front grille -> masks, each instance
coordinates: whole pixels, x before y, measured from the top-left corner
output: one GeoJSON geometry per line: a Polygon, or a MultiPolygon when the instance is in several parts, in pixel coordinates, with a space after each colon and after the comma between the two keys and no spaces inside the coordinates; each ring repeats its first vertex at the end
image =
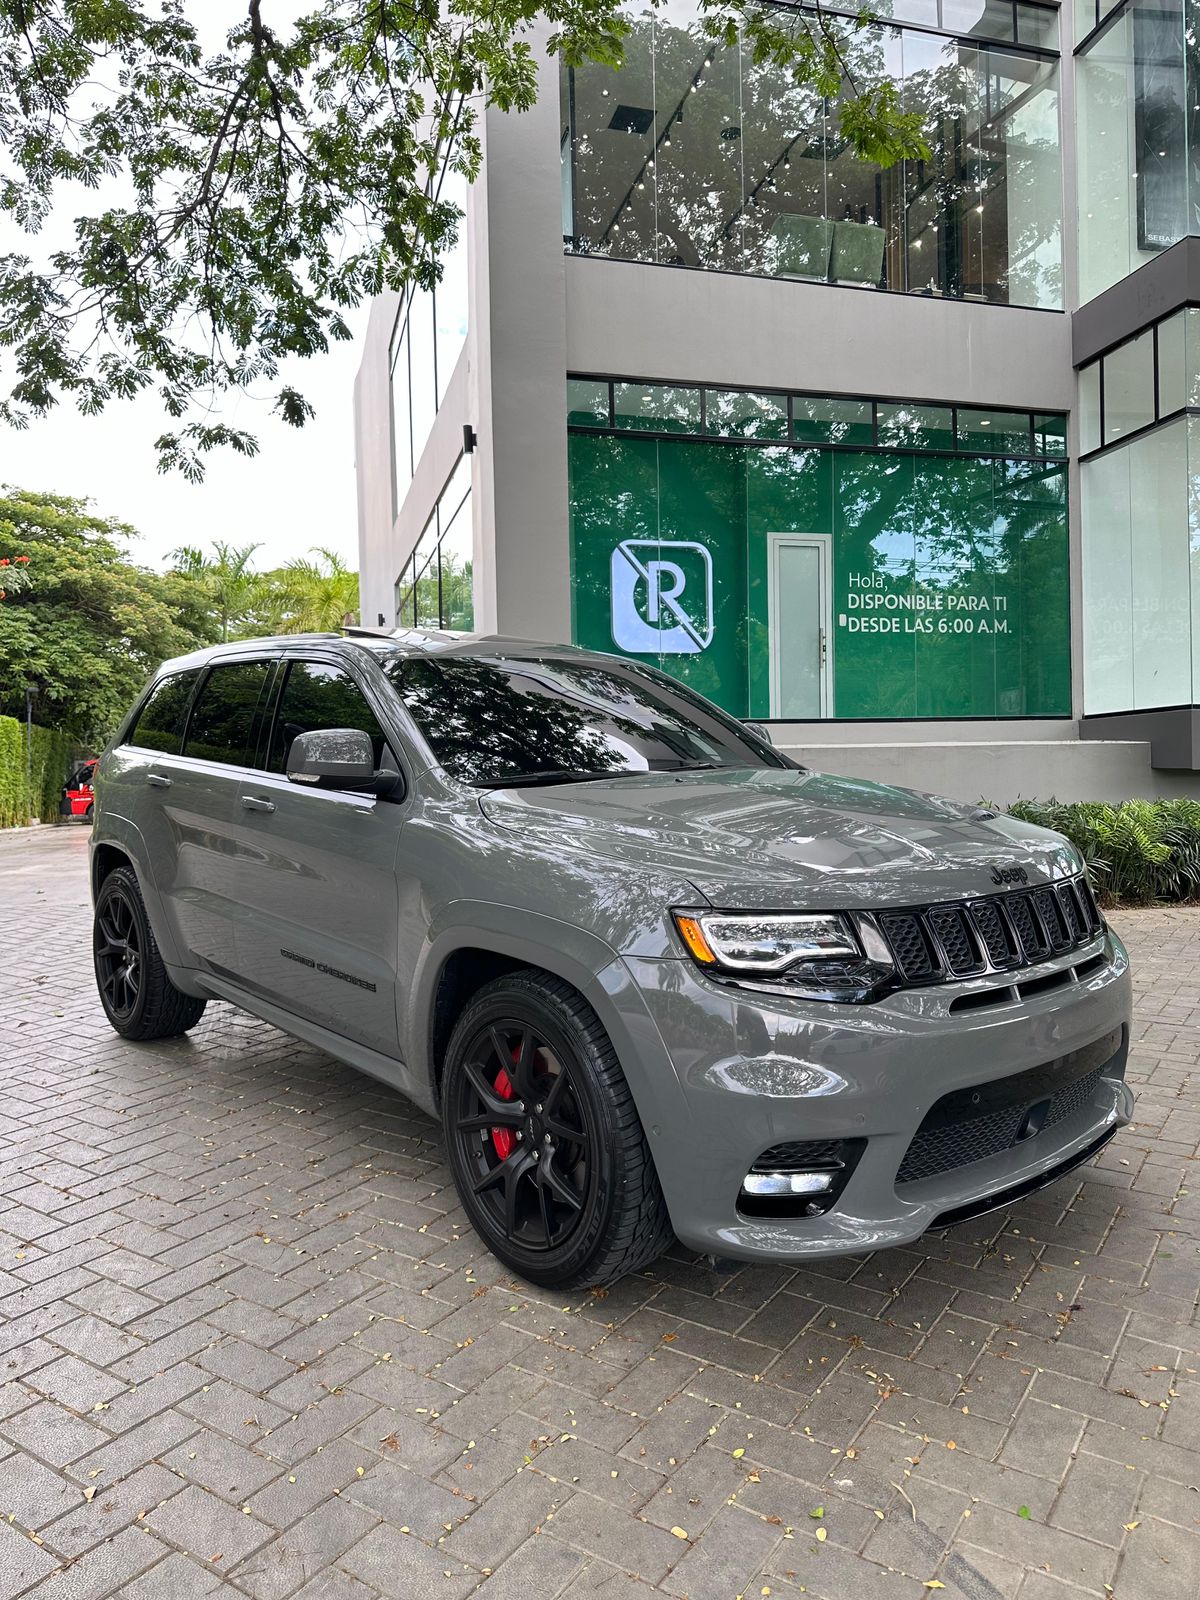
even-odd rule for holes
{"type": "Polygon", "coordinates": [[[1027,1071],[943,1096],[929,1111],[910,1144],[897,1174],[897,1184],[916,1183],[1004,1152],[1019,1143],[1023,1130],[1028,1137],[1082,1112],[1095,1097],[1102,1075],[1123,1076],[1125,1043],[1122,1030],[1118,1028],[1094,1044],[1027,1071]]]}
{"type": "Polygon", "coordinates": [[[754,1172],[781,1171],[809,1171],[842,1164],[847,1141],[836,1140],[818,1141],[795,1141],[778,1144],[764,1151],[750,1169],[754,1172]]]}
{"type": "Polygon", "coordinates": [[[1012,969],[1064,954],[1093,941],[1103,924],[1085,877],[1056,884],[1015,890],[1003,895],[924,908],[882,911],[877,919],[903,981],[910,984],[971,977],[988,970],[1012,969]]]}

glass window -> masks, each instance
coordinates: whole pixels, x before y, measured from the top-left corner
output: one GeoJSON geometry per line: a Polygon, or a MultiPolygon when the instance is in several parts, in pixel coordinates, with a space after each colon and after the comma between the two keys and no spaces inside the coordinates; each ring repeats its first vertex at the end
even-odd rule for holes
{"type": "Polygon", "coordinates": [[[1189,540],[1189,419],[1182,418],[1084,462],[1081,472],[1085,711],[1091,714],[1142,709],[1187,703],[1192,699],[1192,588],[1189,540]]]}
{"type": "Polygon", "coordinates": [[[697,389],[627,383],[616,383],[614,387],[614,425],[618,428],[634,430],[699,433],[701,425],[701,391],[697,389]]]}
{"type": "Polygon", "coordinates": [[[1200,145],[1194,114],[1195,83],[1189,93],[1188,77],[1196,68],[1189,58],[1185,19],[1189,14],[1181,0],[1135,0],[1077,57],[1076,76],[1080,290],[1085,302],[1137,269],[1189,232],[1197,201],[1195,167],[1200,145]]]}
{"type": "MultiPolygon", "coordinates": [[[[440,408],[467,336],[468,314],[467,221],[464,214],[459,221],[456,241],[441,257],[441,276],[433,292],[433,311],[437,382],[436,405],[440,408]]],[[[464,213],[467,202],[468,182],[461,174],[446,172],[438,196],[439,201],[451,203],[464,213]]]]}
{"type": "Polygon", "coordinates": [[[796,395],[793,399],[793,438],[807,442],[853,445],[870,445],[874,443],[873,408],[871,401],[842,400],[812,396],[796,395]]]}
{"type": "Polygon", "coordinates": [[[414,471],[427,443],[437,411],[437,388],[434,331],[434,309],[431,294],[418,290],[414,295],[408,317],[411,413],[414,471]]]}
{"type": "Polygon", "coordinates": [[[1107,446],[1155,420],[1153,331],[1148,331],[1118,347],[1103,358],[1103,428],[1104,442],[1107,446]]]}
{"type": "Polygon", "coordinates": [[[608,427],[609,423],[609,386],[607,381],[568,377],[567,382],[568,425],[608,427]]]}
{"type": "Polygon", "coordinates": [[[950,408],[929,407],[901,403],[878,406],[879,445],[886,447],[916,449],[953,449],[955,444],[953,413],[950,408]]]}
{"type": "Polygon", "coordinates": [[[1010,0],[941,0],[942,12],[942,28],[961,37],[978,36],[1011,40],[1013,35],[1013,8],[1010,0]]]}
{"type": "Polygon", "coordinates": [[[1102,366],[1098,360],[1078,371],[1078,407],[1080,434],[1080,454],[1086,454],[1101,447],[1100,371],[1102,366]]]}
{"type": "Polygon", "coordinates": [[[1027,456],[1031,453],[1030,416],[1026,413],[959,408],[957,412],[958,430],[958,446],[961,451],[1018,456],[1027,456]]]}
{"type": "Polygon", "coordinates": [[[1034,452],[1037,457],[1065,458],[1067,454],[1067,418],[1060,414],[1035,414],[1033,419],[1034,433],[1034,452]]]}
{"type": "Polygon", "coordinates": [[[707,433],[721,436],[749,438],[787,439],[787,401],[783,396],[737,391],[707,390],[705,396],[705,420],[707,433]]]}
{"type": "MultiPolygon", "coordinates": [[[[633,16],[621,72],[598,66],[561,69],[564,234],[569,250],[667,264],[1056,308],[1062,306],[1061,183],[1057,61],[1010,49],[1016,13],[1010,0],[944,0],[942,25],[958,38],[823,13],[822,36],[837,51],[845,79],[864,91],[893,83],[905,107],[919,114],[931,155],[884,169],[853,154],[842,128],[842,106],[849,97],[796,83],[787,65],[756,59],[752,39],[714,46],[703,9],[683,0],[633,16]]],[[[1053,37],[1055,9],[1021,5],[1022,44],[1053,37]]],[[[938,26],[936,0],[891,0],[882,13],[938,26]]],[[[772,11],[774,24],[808,32],[806,14],[772,11]]]]}
{"type": "Polygon", "coordinates": [[[474,630],[473,583],[473,541],[471,497],[469,486],[465,497],[444,525],[439,549],[441,602],[441,626],[447,630],[469,632],[474,630]]]}
{"type": "Polygon", "coordinates": [[[384,669],[441,765],[461,780],[484,785],[706,769],[788,767],[794,765],[717,709],[653,671],[638,667],[610,668],[553,656],[513,657],[453,657],[397,657],[384,669]]]}
{"type": "Polygon", "coordinates": [[[413,559],[414,575],[415,625],[420,628],[437,630],[440,625],[440,599],[438,583],[437,545],[438,541],[437,513],[435,508],[415,550],[413,559]]]}
{"type": "Polygon", "coordinates": [[[198,673],[191,672],[164,677],[151,691],[125,741],[140,748],[176,755],[180,754],[187,708],[198,673]]]}
{"type": "Polygon", "coordinates": [[[211,668],[201,686],[188,721],[184,754],[189,758],[249,767],[254,763],[255,716],[272,668],[272,662],[260,661],[218,663],[211,668]]]}
{"type": "Polygon", "coordinates": [[[293,740],[301,733],[317,730],[351,728],[367,732],[372,739],[376,766],[381,764],[385,738],[377,719],[361,690],[345,671],[330,664],[306,661],[293,661],[288,665],[286,681],[276,714],[271,740],[269,771],[284,772],[293,740]]]}
{"type": "Polygon", "coordinates": [[[1181,311],[1157,324],[1158,411],[1160,416],[1166,416],[1185,407],[1188,402],[1188,387],[1186,371],[1186,311],[1181,311]]]}
{"type": "Polygon", "coordinates": [[[1035,48],[1058,49],[1058,8],[1045,6],[1018,3],[1015,8],[1016,16],[1016,39],[1018,43],[1035,48]]]}
{"type": "Polygon", "coordinates": [[[413,475],[413,463],[410,406],[407,317],[402,313],[393,336],[390,359],[394,478],[395,482],[395,510],[401,505],[413,475]]]}

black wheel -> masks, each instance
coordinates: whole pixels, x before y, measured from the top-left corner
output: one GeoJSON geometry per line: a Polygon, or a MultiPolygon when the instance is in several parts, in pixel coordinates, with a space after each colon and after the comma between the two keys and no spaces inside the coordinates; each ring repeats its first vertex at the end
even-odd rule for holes
{"type": "Polygon", "coordinates": [[[479,991],[460,1018],[449,1041],[442,1085],[443,1121],[451,1168],[464,1206],[476,1230],[498,1258],[524,1278],[543,1286],[567,1289],[610,1282],[656,1258],[673,1237],[658,1179],[632,1097],[610,1042],[594,1012],[568,984],[530,968],[501,978],[479,991]]]}
{"type": "Polygon", "coordinates": [[[97,896],[93,934],[94,963],[98,992],[109,1022],[120,1035],[133,1040],[150,1040],[179,1036],[197,1024],[205,1010],[206,1000],[184,994],[169,980],[133,870],[128,867],[117,867],[105,878],[97,896]]]}

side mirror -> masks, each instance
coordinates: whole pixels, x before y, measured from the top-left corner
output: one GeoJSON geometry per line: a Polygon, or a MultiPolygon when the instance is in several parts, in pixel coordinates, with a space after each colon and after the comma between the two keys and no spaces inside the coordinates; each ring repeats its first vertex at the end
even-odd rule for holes
{"type": "Polygon", "coordinates": [[[316,730],[300,733],[292,742],[287,761],[287,777],[291,783],[334,789],[374,789],[376,773],[372,740],[368,734],[358,729],[341,728],[316,730]]]}

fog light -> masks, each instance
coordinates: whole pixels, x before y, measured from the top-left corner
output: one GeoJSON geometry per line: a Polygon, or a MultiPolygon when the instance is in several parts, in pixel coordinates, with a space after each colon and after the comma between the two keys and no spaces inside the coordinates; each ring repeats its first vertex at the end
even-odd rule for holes
{"type": "Polygon", "coordinates": [[[830,1172],[751,1172],[746,1176],[743,1186],[744,1193],[762,1197],[772,1197],[824,1193],[832,1188],[834,1174],[830,1172]]]}

